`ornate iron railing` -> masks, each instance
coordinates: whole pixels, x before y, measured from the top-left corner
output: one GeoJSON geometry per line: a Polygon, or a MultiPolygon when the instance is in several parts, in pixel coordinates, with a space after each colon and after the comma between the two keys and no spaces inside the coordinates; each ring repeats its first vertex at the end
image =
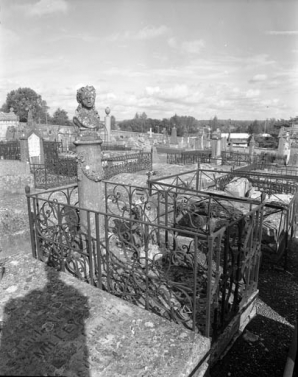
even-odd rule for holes
{"type": "Polygon", "coordinates": [[[137,153],[129,154],[118,156],[111,157],[102,159],[102,163],[104,172],[104,179],[108,179],[117,174],[124,173],[134,173],[143,170],[152,170],[152,152],[139,152],[137,153]]]}
{"type": "Polygon", "coordinates": [[[44,156],[44,160],[46,165],[50,166],[56,162],[58,159],[59,161],[59,152],[64,150],[61,142],[51,141],[43,140],[43,146],[44,156]]]}
{"type": "Polygon", "coordinates": [[[206,163],[210,163],[211,154],[211,150],[194,150],[192,151],[180,151],[182,152],[168,151],[167,154],[167,163],[170,164],[176,164],[183,165],[194,164],[199,162],[206,163]]]}
{"type": "Polygon", "coordinates": [[[66,185],[77,182],[77,168],[76,161],[73,159],[73,163],[69,163],[69,159],[66,163],[66,160],[58,160],[51,164],[30,164],[30,169],[33,174],[34,180],[34,187],[40,189],[46,189],[53,188],[66,185]]]}
{"type": "Polygon", "coordinates": [[[260,163],[257,163],[253,170],[265,170],[273,174],[281,175],[294,176],[298,176],[298,166],[284,165],[273,164],[262,162],[258,162],[260,163]]]}
{"type": "Polygon", "coordinates": [[[298,176],[293,176],[281,175],[256,172],[249,170],[244,168],[232,170],[228,172],[226,171],[216,171],[209,169],[199,169],[199,179],[198,177],[199,185],[199,189],[214,188],[214,189],[224,191],[230,182],[238,178],[246,178],[255,189],[269,195],[285,193],[286,194],[293,194],[297,192],[298,188],[298,176]]]}
{"type": "Polygon", "coordinates": [[[12,141],[0,142],[0,159],[15,160],[19,160],[21,159],[20,152],[20,144],[19,140],[15,141],[12,141]]]}
{"type": "MultiPolygon", "coordinates": [[[[34,175],[34,188],[45,189],[57,187],[73,183],[77,181],[77,162],[75,158],[60,158],[58,159],[50,159],[46,160],[45,164],[30,164],[31,171],[34,175]]],[[[132,173],[144,170],[152,171],[152,153],[138,152],[140,153],[127,154],[119,156],[104,158],[102,160],[104,175],[104,179],[108,179],[117,174],[124,173],[132,173]]]]}
{"type": "Polygon", "coordinates": [[[196,191],[205,189],[214,191],[208,194],[212,196],[213,192],[218,195],[217,191],[225,191],[227,186],[238,179],[247,178],[251,185],[246,188],[249,189],[254,188],[268,195],[275,201],[265,204],[265,215],[266,220],[263,224],[262,231],[263,232],[262,245],[263,250],[272,262],[277,262],[283,257],[285,257],[285,266],[287,262],[288,239],[293,237],[298,221],[298,176],[281,176],[262,173],[258,174],[250,171],[245,171],[243,167],[229,172],[203,169],[194,170],[166,177],[151,179],[147,182],[152,193],[155,190],[165,190],[174,195],[179,195],[187,192],[191,194],[196,191]],[[289,203],[285,203],[277,196],[284,193],[292,194],[293,196],[289,203]],[[272,221],[272,215],[274,215],[274,219],[272,221]]]}
{"type": "Polygon", "coordinates": [[[242,200],[241,210],[236,206],[241,200],[200,193],[185,193],[180,195],[159,189],[150,193],[147,188],[122,185],[104,181],[105,207],[102,212],[80,208],[76,203],[78,199],[75,185],[33,194],[27,189],[27,196],[33,256],[60,270],[65,271],[88,283],[168,319],[200,332],[215,339],[224,329],[236,313],[246,304],[248,299],[257,289],[258,276],[261,248],[261,227],[264,203],[257,204],[242,200]]]}
{"type": "Polygon", "coordinates": [[[128,147],[123,145],[119,145],[112,143],[108,143],[106,142],[101,145],[101,149],[104,151],[130,151],[131,149],[131,147],[128,147]]]}
{"type": "Polygon", "coordinates": [[[222,165],[226,165],[232,163],[234,164],[232,165],[237,165],[239,166],[244,163],[249,164],[256,160],[257,158],[257,156],[251,156],[250,154],[246,153],[237,152],[229,151],[222,151],[221,153],[222,161],[222,165]]]}

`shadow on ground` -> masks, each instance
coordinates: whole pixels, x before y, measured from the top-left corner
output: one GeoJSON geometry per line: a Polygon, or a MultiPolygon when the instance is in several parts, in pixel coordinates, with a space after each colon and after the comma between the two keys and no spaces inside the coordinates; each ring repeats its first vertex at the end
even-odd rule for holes
{"type": "Polygon", "coordinates": [[[248,332],[258,335],[257,340],[251,342],[245,339],[243,335],[238,339],[229,352],[223,359],[217,362],[210,372],[210,377],[244,377],[254,377],[258,376],[267,377],[282,377],[285,365],[288,351],[289,343],[293,333],[293,329],[289,326],[265,317],[261,315],[257,315],[249,324],[246,328],[244,334],[248,332]]]}
{"type": "MultiPolygon", "coordinates": [[[[43,289],[31,290],[26,296],[10,300],[5,306],[0,339],[0,375],[26,375],[36,376],[49,375],[54,376],[62,375],[81,376],[89,377],[88,358],[88,350],[86,345],[85,326],[85,320],[89,315],[87,299],[74,288],[66,284],[59,279],[59,272],[49,267],[45,266],[47,277],[47,282],[43,289]]],[[[26,281],[27,285],[32,281],[33,271],[32,276],[28,275],[26,281]]]]}
{"type": "Polygon", "coordinates": [[[259,282],[259,297],[256,304],[257,308],[257,315],[247,326],[242,336],[238,338],[233,346],[225,357],[214,365],[210,372],[210,377],[223,377],[227,376],[232,377],[253,377],[257,376],[268,377],[282,377],[285,366],[287,357],[293,334],[296,318],[298,290],[298,238],[291,240],[288,256],[288,266],[286,270],[283,269],[284,261],[280,261],[279,265],[275,265],[264,260],[260,269],[259,282]],[[255,342],[249,342],[245,335],[250,333],[257,335],[255,342]]]}

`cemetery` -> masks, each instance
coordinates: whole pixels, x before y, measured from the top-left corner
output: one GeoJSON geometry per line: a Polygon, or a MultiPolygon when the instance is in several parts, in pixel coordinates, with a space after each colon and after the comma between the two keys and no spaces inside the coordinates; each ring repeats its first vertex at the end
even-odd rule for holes
{"type": "Polygon", "coordinates": [[[7,203],[16,203],[15,211],[6,209],[0,219],[2,228],[0,262],[0,289],[3,293],[0,303],[0,311],[3,324],[3,337],[6,341],[0,361],[0,374],[37,373],[43,375],[100,376],[208,376],[211,369],[231,347],[257,313],[258,284],[261,265],[265,260],[286,270],[291,242],[297,237],[298,213],[298,154],[290,139],[296,133],[280,130],[278,150],[267,153],[257,150],[253,135],[247,148],[236,149],[229,135],[223,137],[219,129],[211,133],[199,132],[193,140],[178,139],[175,126],[170,137],[164,134],[155,139],[150,135],[129,136],[125,144],[111,141],[110,110],[106,109],[105,125],[100,124],[95,105],[95,91],[93,87],[82,87],[77,94],[79,105],[73,122],[77,129],[74,153],[62,153],[61,142],[45,140],[35,128],[28,129],[18,141],[0,142],[1,185],[7,203]],[[4,253],[14,238],[14,251],[26,243],[32,254],[4,253]],[[18,331],[24,335],[18,345],[18,331]]]}

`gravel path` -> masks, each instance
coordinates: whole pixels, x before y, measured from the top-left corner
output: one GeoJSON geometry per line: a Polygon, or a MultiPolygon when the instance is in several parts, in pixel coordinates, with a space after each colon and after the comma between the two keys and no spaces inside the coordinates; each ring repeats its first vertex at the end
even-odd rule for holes
{"type": "Polygon", "coordinates": [[[254,377],[258,376],[267,377],[282,377],[290,344],[292,339],[294,327],[296,319],[298,302],[298,238],[292,240],[288,257],[288,265],[287,270],[283,269],[282,261],[279,265],[274,266],[264,260],[260,269],[259,284],[259,297],[257,301],[257,314],[253,320],[249,323],[244,332],[237,340],[231,349],[223,359],[218,361],[210,371],[210,377],[254,377]]]}

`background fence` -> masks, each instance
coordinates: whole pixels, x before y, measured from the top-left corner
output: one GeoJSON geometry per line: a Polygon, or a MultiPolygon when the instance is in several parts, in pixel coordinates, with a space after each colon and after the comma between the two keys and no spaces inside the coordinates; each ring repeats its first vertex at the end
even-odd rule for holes
{"type": "Polygon", "coordinates": [[[21,159],[20,148],[20,142],[18,141],[4,141],[6,142],[1,141],[0,144],[0,159],[15,160],[19,160],[21,159]]]}
{"type": "MultiPolygon", "coordinates": [[[[45,164],[30,164],[30,169],[34,176],[34,187],[40,189],[45,189],[57,187],[70,184],[77,181],[77,162],[75,158],[66,158],[58,157],[58,159],[53,158],[54,154],[53,153],[50,158],[45,158],[45,164]]],[[[132,173],[144,170],[152,171],[152,152],[140,152],[138,153],[128,154],[112,157],[102,158],[103,174],[103,179],[108,179],[117,174],[124,173],[132,173]]]]}

